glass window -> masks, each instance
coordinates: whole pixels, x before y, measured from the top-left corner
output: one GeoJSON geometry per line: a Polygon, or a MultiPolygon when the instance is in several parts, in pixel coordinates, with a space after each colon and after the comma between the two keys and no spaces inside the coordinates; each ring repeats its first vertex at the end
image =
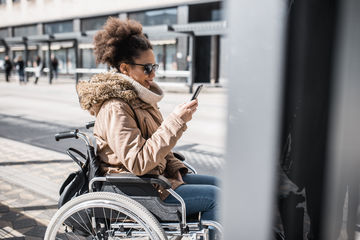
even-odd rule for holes
{"type": "Polygon", "coordinates": [[[70,21],[58,22],[52,23],[48,23],[44,24],[44,33],[47,34],[63,33],[68,32],[73,32],[73,23],[70,19],[70,21]]]}
{"type": "Polygon", "coordinates": [[[9,32],[7,28],[1,28],[0,31],[0,38],[4,38],[9,37],[9,32]]]}
{"type": "Polygon", "coordinates": [[[25,52],[24,51],[18,50],[19,51],[15,51],[11,52],[13,53],[13,61],[16,62],[18,57],[21,56],[24,60],[25,52]]]}
{"type": "MultiPolygon", "coordinates": [[[[75,69],[75,52],[74,48],[62,48],[64,49],[54,50],[52,52],[56,57],[58,61],[58,73],[65,74],[74,73],[75,69]]],[[[43,53],[44,58],[46,67],[48,64],[49,58],[47,49],[43,53]]]]}
{"type": "Polygon", "coordinates": [[[177,9],[175,8],[171,8],[169,9],[164,9],[148,11],[132,13],[129,14],[129,19],[131,19],[139,21],[142,25],[146,26],[157,25],[168,24],[166,25],[176,24],[177,22],[177,9]]]}
{"type": "Polygon", "coordinates": [[[156,61],[159,65],[159,70],[171,70],[176,71],[174,70],[179,70],[177,60],[178,62],[176,48],[176,44],[163,44],[165,45],[160,44],[162,45],[153,45],[153,50],[155,57],[156,61]]]}
{"type": "Polygon", "coordinates": [[[2,69],[4,69],[4,64],[5,52],[0,52],[0,69],[4,70],[2,69]]]}
{"type": "Polygon", "coordinates": [[[106,69],[107,67],[107,65],[105,64],[96,64],[95,56],[92,48],[83,48],[85,49],[81,49],[82,67],[83,68],[95,68],[106,69]]]}
{"type": "Polygon", "coordinates": [[[82,54],[82,62],[83,68],[96,68],[96,64],[95,57],[93,53],[93,49],[83,49],[81,50],[82,54]]]}
{"type": "Polygon", "coordinates": [[[67,52],[66,54],[66,49],[61,49],[52,52],[56,57],[58,61],[58,73],[67,73],[66,60],[67,52]]]}
{"type": "Polygon", "coordinates": [[[0,5],[5,5],[6,4],[6,0],[0,0],[0,5]]]}
{"type": "Polygon", "coordinates": [[[222,8],[222,4],[219,2],[215,2],[213,3],[200,4],[194,5],[190,5],[189,8],[189,22],[214,21],[218,21],[222,20],[222,12],[223,12],[222,8]]]}
{"type": "Polygon", "coordinates": [[[15,27],[13,28],[13,32],[15,37],[29,36],[33,35],[37,35],[37,25],[28,25],[30,26],[25,26],[15,27]]]}
{"type": "Polygon", "coordinates": [[[166,70],[178,70],[177,64],[176,53],[176,48],[175,44],[170,44],[172,45],[166,45],[166,70]]]}
{"type": "Polygon", "coordinates": [[[159,64],[159,70],[164,70],[164,45],[153,45],[153,51],[155,56],[156,62],[157,63],[159,64]]]}
{"type": "Polygon", "coordinates": [[[32,66],[32,63],[35,62],[36,58],[37,54],[38,56],[38,51],[36,50],[29,50],[28,53],[28,61],[27,66],[32,66]]]}
{"type": "MultiPolygon", "coordinates": [[[[96,30],[101,29],[103,25],[104,25],[107,20],[109,16],[103,16],[105,17],[100,17],[92,18],[82,19],[81,22],[81,31],[83,32],[91,30],[96,30]]],[[[116,17],[115,15],[114,17],[116,17]]]]}
{"type": "Polygon", "coordinates": [[[74,48],[70,48],[66,50],[68,51],[67,54],[67,65],[68,73],[74,73],[76,68],[75,50],[74,48]]]}

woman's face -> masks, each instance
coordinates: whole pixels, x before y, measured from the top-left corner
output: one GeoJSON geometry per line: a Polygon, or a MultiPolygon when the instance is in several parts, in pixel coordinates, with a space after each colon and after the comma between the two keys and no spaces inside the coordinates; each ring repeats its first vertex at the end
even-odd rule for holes
{"type": "Polygon", "coordinates": [[[120,66],[121,73],[122,73],[129,76],[139,83],[143,86],[149,89],[150,88],[150,84],[153,80],[155,76],[155,70],[150,68],[152,72],[146,71],[146,67],[142,66],[143,65],[151,64],[152,65],[156,64],[155,59],[154,52],[150,49],[147,50],[142,52],[139,57],[134,59],[133,63],[122,63],[120,66]],[[140,64],[141,65],[136,65],[136,64],[140,64]]]}

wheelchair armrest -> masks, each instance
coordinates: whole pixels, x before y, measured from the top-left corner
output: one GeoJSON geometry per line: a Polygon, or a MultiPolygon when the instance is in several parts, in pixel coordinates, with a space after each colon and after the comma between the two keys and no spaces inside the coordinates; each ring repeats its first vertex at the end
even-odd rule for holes
{"type": "Polygon", "coordinates": [[[173,155],[178,159],[182,161],[185,161],[185,156],[180,153],[176,152],[173,152],[173,155]]]}
{"type": "Polygon", "coordinates": [[[149,175],[137,176],[133,174],[129,173],[112,173],[110,174],[105,175],[107,183],[108,182],[115,183],[126,183],[145,184],[143,183],[157,184],[161,186],[166,189],[172,188],[171,187],[171,183],[164,177],[160,175],[149,175]]]}

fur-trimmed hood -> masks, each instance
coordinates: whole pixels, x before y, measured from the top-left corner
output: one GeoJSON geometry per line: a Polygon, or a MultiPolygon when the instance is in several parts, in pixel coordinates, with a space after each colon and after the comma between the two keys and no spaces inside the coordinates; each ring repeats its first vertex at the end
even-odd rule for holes
{"type": "Polygon", "coordinates": [[[128,76],[114,71],[110,71],[108,72],[102,73],[94,75],[89,81],[80,81],[77,85],[76,89],[78,94],[80,105],[83,109],[89,111],[91,115],[95,115],[96,116],[104,102],[112,98],[119,98],[129,103],[139,97],[143,101],[150,104],[155,104],[163,98],[163,92],[155,82],[152,82],[150,89],[147,89],[128,76]]]}
{"type": "Polygon", "coordinates": [[[89,111],[91,115],[95,115],[96,116],[102,104],[107,100],[114,98],[120,98],[128,102],[129,102],[137,98],[137,94],[133,85],[121,74],[116,73],[112,72],[106,72],[104,73],[96,74],[88,81],[81,81],[78,83],[76,88],[79,99],[80,106],[85,110],[89,111]]]}

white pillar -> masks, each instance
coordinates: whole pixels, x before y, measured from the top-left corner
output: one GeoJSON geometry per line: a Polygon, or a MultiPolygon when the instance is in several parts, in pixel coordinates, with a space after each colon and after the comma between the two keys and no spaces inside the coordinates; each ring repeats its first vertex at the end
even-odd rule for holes
{"type": "Polygon", "coordinates": [[[271,227],[274,207],[274,198],[276,193],[275,184],[275,169],[278,162],[280,109],[280,101],[282,86],[282,60],[284,44],[284,34],[286,1],[280,0],[269,1],[265,0],[230,0],[225,2],[226,12],[229,27],[228,34],[228,44],[224,51],[229,55],[228,68],[229,76],[228,120],[226,160],[223,176],[222,217],[225,235],[224,239],[246,240],[253,239],[259,240],[272,239],[271,227]]]}

